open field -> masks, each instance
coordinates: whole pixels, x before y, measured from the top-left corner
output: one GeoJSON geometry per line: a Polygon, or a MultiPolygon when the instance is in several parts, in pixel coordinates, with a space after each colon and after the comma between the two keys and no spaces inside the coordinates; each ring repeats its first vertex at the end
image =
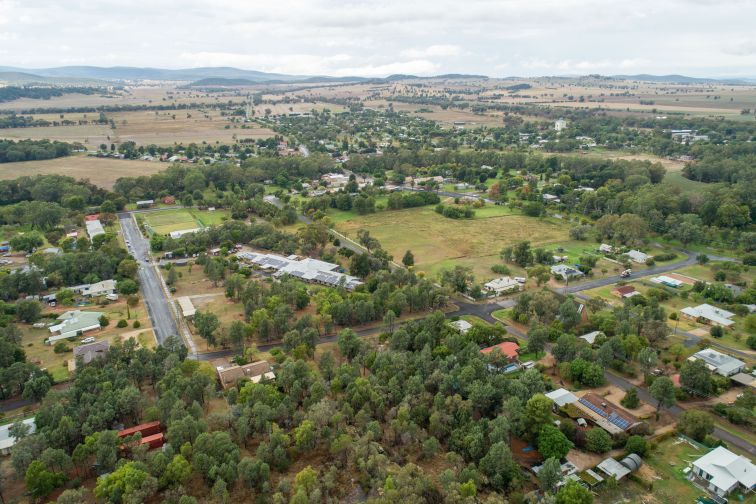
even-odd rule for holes
{"type": "Polygon", "coordinates": [[[155,233],[162,234],[167,234],[174,231],[190,229],[201,227],[199,223],[188,209],[174,209],[157,212],[153,212],[144,214],[144,219],[147,225],[149,225],[155,233]]]}
{"type": "Polygon", "coordinates": [[[502,248],[523,240],[529,240],[533,246],[552,244],[567,239],[567,228],[551,221],[515,215],[467,220],[445,219],[428,206],[404,210],[378,213],[342,221],[336,224],[336,229],[352,238],[356,237],[357,230],[366,229],[397,259],[401,259],[407,249],[414,253],[417,268],[435,275],[442,269],[459,264],[472,267],[477,280],[495,277],[489,268],[494,264],[500,263],[499,254],[502,248]]]}
{"type": "Polygon", "coordinates": [[[21,162],[0,164],[0,179],[13,179],[23,176],[46,175],[52,174],[69,176],[78,179],[87,179],[92,183],[107,189],[112,189],[113,185],[118,178],[154,174],[168,168],[167,163],[101,158],[82,156],[70,156],[49,160],[21,162]]]}

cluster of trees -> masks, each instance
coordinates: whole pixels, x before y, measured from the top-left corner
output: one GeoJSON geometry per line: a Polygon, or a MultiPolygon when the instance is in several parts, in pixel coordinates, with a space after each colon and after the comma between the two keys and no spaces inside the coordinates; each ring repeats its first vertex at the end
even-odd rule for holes
{"type": "Polygon", "coordinates": [[[21,140],[17,141],[7,140],[2,140],[0,143],[0,163],[5,163],[25,161],[53,159],[70,155],[72,148],[70,144],[64,142],[44,140],[21,140]]]}
{"type": "Polygon", "coordinates": [[[28,361],[21,343],[22,332],[8,319],[13,316],[26,318],[33,315],[32,311],[38,314],[34,307],[25,302],[15,306],[3,305],[3,315],[0,327],[0,398],[5,399],[20,395],[27,399],[38,401],[43,398],[51,387],[53,380],[49,372],[28,361]]]}
{"type": "Polygon", "coordinates": [[[0,103],[25,98],[49,100],[50,98],[72,93],[89,95],[106,92],[104,88],[81,86],[51,87],[29,86],[6,86],[0,89],[0,103]]]}
{"type": "Polygon", "coordinates": [[[439,204],[435,208],[435,212],[447,218],[458,219],[472,219],[475,215],[475,210],[469,205],[455,206],[439,204]]]}
{"type": "MultiPolygon", "coordinates": [[[[30,434],[17,424],[14,428],[20,440],[12,450],[11,467],[33,496],[41,498],[70,481],[89,478],[102,472],[93,493],[104,502],[145,502],[154,498],[188,504],[209,498],[223,502],[242,496],[268,502],[338,502],[360,489],[370,502],[458,501],[485,491],[487,503],[506,503],[503,494],[521,495],[525,481],[509,447],[513,437],[528,439],[549,455],[551,467],[576,443],[583,443],[598,451],[606,449],[605,441],[592,434],[584,440],[568,427],[554,428],[550,401],[543,394],[550,386],[535,369],[513,378],[489,370],[492,357],[481,356],[478,345],[448,326],[441,312],[424,319],[386,333],[387,348],[379,352],[347,328],[338,335],[338,355],[326,350],[313,365],[296,353],[302,346],[292,333],[285,352],[279,355],[275,381],[256,383],[243,381],[226,392],[227,406],[209,405],[216,392],[212,368],[186,359],[186,351],[174,337],[156,350],[138,348],[133,340],[113,346],[106,357],[80,367],[69,390],[50,392],[37,410],[35,434],[30,434]],[[120,440],[110,426],[160,419],[168,441],[165,449],[152,451],[138,444],[139,437],[120,440]],[[438,474],[428,474],[421,467],[422,461],[434,459],[444,467],[438,474]],[[251,448],[251,455],[243,456],[241,447],[251,448]],[[305,456],[311,465],[298,464],[305,456]]],[[[542,478],[542,490],[556,497],[556,502],[591,502],[590,494],[569,485],[557,492],[558,475],[548,470],[542,478]]],[[[71,487],[63,492],[59,502],[80,502],[88,491],[71,487]]]]}

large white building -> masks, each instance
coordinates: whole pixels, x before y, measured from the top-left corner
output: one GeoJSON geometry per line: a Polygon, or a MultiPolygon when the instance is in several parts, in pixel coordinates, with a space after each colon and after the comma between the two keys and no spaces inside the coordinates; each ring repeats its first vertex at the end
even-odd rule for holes
{"type": "Polygon", "coordinates": [[[690,478],[696,480],[714,494],[720,497],[725,497],[738,488],[751,493],[756,487],[756,466],[749,459],[735,454],[721,446],[692,462],[693,469],[690,473],[690,478]]]}
{"type": "Polygon", "coordinates": [[[688,359],[691,361],[700,360],[704,361],[709,370],[723,376],[728,377],[736,374],[742,371],[746,367],[746,363],[735,358],[712,349],[708,348],[695,353],[688,359]]]}
{"type": "Polygon", "coordinates": [[[736,323],[731,318],[735,316],[735,314],[726,310],[707,304],[702,304],[695,307],[687,307],[682,309],[681,312],[687,318],[695,320],[702,320],[711,325],[718,325],[724,327],[728,327],[736,323]]]}
{"type": "Polygon", "coordinates": [[[305,281],[334,287],[341,285],[351,291],[363,283],[358,278],[338,272],[340,265],[311,258],[300,259],[296,256],[285,257],[275,254],[263,254],[251,252],[238,252],[237,257],[241,260],[253,264],[264,270],[273,271],[276,278],[285,275],[290,275],[305,281]]]}
{"type": "Polygon", "coordinates": [[[520,289],[520,283],[508,276],[506,277],[496,278],[484,284],[484,288],[485,290],[498,296],[504,293],[519,291],[520,289]]]}

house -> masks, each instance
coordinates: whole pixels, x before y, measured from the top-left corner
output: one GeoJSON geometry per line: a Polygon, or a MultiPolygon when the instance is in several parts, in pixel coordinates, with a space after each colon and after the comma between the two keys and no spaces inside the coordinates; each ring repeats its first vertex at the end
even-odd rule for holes
{"type": "Polygon", "coordinates": [[[462,334],[465,334],[473,327],[471,323],[465,320],[460,319],[449,323],[450,326],[457,330],[462,334]]]}
{"type": "Polygon", "coordinates": [[[611,292],[611,294],[617,297],[622,298],[629,298],[640,294],[633,286],[629,286],[618,286],[614,288],[611,292]]]}
{"type": "Polygon", "coordinates": [[[190,297],[185,296],[177,298],[177,302],[181,310],[182,314],[185,318],[190,319],[196,314],[196,309],[193,304],[190,297]]]}
{"type": "Polygon", "coordinates": [[[87,332],[101,328],[100,321],[100,317],[104,314],[101,312],[86,312],[79,310],[72,310],[64,313],[57,318],[59,323],[48,328],[51,334],[59,333],[47,338],[46,343],[50,344],[60,340],[79,336],[87,332]]]}
{"type": "Polygon", "coordinates": [[[542,196],[544,202],[548,203],[552,202],[557,203],[561,202],[558,196],[546,193],[545,192],[542,196]]]}
{"type": "Polygon", "coordinates": [[[583,273],[575,268],[564,264],[559,264],[551,266],[551,273],[556,277],[560,277],[565,280],[568,280],[572,278],[578,278],[584,275],[583,273]]]}
{"type": "Polygon", "coordinates": [[[611,245],[602,243],[599,247],[599,252],[611,254],[615,252],[615,248],[611,245]]]}
{"type": "Polygon", "coordinates": [[[506,357],[509,361],[513,361],[517,359],[519,355],[519,347],[518,343],[505,341],[496,345],[479,350],[482,354],[487,355],[492,353],[497,350],[502,356],[506,357]]]}
{"type": "Polygon", "coordinates": [[[597,468],[609,477],[612,477],[618,481],[632,472],[637,471],[643,463],[641,459],[637,454],[631,453],[620,461],[610,457],[604,460],[595,467],[597,468]]]}
{"type": "Polygon", "coordinates": [[[93,220],[86,220],[85,222],[86,230],[90,240],[93,240],[94,237],[100,235],[105,234],[104,229],[99,219],[93,220]]]}
{"type": "MultiPolygon", "coordinates": [[[[7,423],[0,426],[0,455],[9,455],[13,446],[17,443],[17,439],[10,435],[10,428],[14,423],[7,423]]],[[[36,429],[35,419],[32,417],[21,421],[29,427],[29,434],[33,434],[36,429]]]]}
{"type": "Polygon", "coordinates": [[[86,284],[72,288],[74,292],[88,298],[92,298],[109,295],[114,293],[116,289],[116,281],[111,279],[91,284],[86,284]]]}
{"type": "Polygon", "coordinates": [[[578,397],[564,388],[560,388],[553,391],[546,393],[545,395],[554,402],[557,407],[562,407],[568,404],[572,404],[578,401],[578,397]]]}
{"type": "Polygon", "coordinates": [[[219,381],[222,387],[226,389],[237,384],[239,380],[246,379],[250,379],[252,382],[257,383],[265,379],[274,379],[275,375],[270,364],[266,361],[260,361],[240,366],[236,364],[230,364],[222,362],[216,364],[216,369],[219,381]]]}
{"type": "Polygon", "coordinates": [[[109,342],[106,340],[102,340],[93,343],[81,345],[74,347],[73,352],[74,358],[68,361],[68,369],[72,372],[76,370],[78,358],[81,358],[83,364],[88,364],[96,359],[104,358],[109,349],[109,342]]]}
{"type": "Polygon", "coordinates": [[[741,372],[745,369],[746,364],[742,361],[712,349],[708,348],[696,353],[689,357],[688,361],[703,360],[709,370],[723,376],[728,377],[741,372]]]}
{"type": "Polygon", "coordinates": [[[484,288],[485,290],[498,296],[504,293],[519,291],[520,289],[520,283],[508,276],[506,277],[497,278],[484,284],[484,288]]]}
{"type": "Polygon", "coordinates": [[[263,254],[251,252],[238,252],[236,255],[239,260],[249,263],[265,271],[273,272],[274,277],[279,278],[285,275],[289,275],[311,283],[315,283],[332,287],[341,286],[348,290],[353,290],[364,283],[357,278],[339,272],[340,265],[310,258],[301,259],[296,256],[285,257],[275,254],[263,254]]]}
{"type": "Polygon", "coordinates": [[[609,402],[605,399],[593,393],[587,393],[577,401],[574,405],[597,425],[613,435],[619,434],[627,431],[639,424],[638,420],[632,415],[624,409],[609,402]]]}
{"type": "Polygon", "coordinates": [[[596,340],[599,335],[603,335],[604,333],[600,331],[592,331],[592,332],[579,336],[579,339],[581,339],[585,341],[590,345],[594,345],[596,340]]]}
{"type": "Polygon", "coordinates": [[[650,256],[640,251],[636,250],[630,250],[624,254],[633,262],[641,264],[645,264],[650,257],[650,256]]]}
{"type": "Polygon", "coordinates": [[[559,119],[554,122],[554,127],[555,131],[560,132],[566,128],[567,126],[567,121],[562,118],[559,119]]]}
{"type": "Polygon", "coordinates": [[[718,308],[714,306],[705,303],[695,307],[687,307],[682,309],[681,313],[687,318],[703,322],[710,325],[718,325],[724,327],[728,327],[736,323],[731,318],[735,316],[735,314],[726,310],[718,308]]]}
{"type": "Polygon", "coordinates": [[[689,479],[703,486],[715,495],[724,498],[737,489],[750,492],[756,488],[756,466],[746,457],[737,455],[725,448],[720,446],[692,462],[693,469],[689,472],[689,479]]]}
{"type": "Polygon", "coordinates": [[[138,434],[142,435],[138,445],[148,445],[150,450],[162,447],[165,442],[165,440],[160,421],[154,421],[135,426],[130,428],[121,430],[117,434],[119,438],[123,439],[138,434]]]}

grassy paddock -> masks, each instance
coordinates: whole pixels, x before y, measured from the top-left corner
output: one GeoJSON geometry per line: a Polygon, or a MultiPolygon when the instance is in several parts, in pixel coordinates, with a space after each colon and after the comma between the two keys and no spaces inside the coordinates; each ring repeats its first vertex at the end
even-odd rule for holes
{"type": "Polygon", "coordinates": [[[201,225],[188,209],[176,209],[157,212],[144,213],[145,222],[158,234],[167,234],[173,231],[202,227],[201,225]]]}
{"type": "Polygon", "coordinates": [[[336,223],[336,229],[354,239],[359,229],[366,229],[397,259],[401,258],[408,249],[414,253],[417,269],[433,274],[444,268],[459,264],[471,266],[478,281],[496,276],[489,268],[494,264],[501,263],[499,255],[502,248],[526,239],[534,246],[545,246],[566,240],[568,233],[567,227],[554,222],[517,215],[508,215],[483,219],[459,220],[445,218],[436,213],[430,206],[397,211],[385,212],[351,218],[336,223]]]}

